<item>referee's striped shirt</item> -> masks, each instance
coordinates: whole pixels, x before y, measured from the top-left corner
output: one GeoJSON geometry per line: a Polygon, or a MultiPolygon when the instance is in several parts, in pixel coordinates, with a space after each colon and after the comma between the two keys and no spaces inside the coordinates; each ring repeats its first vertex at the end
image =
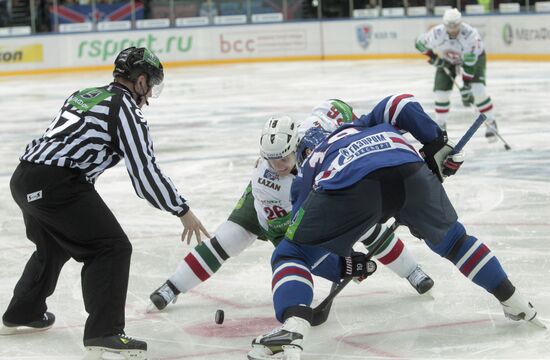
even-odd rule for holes
{"type": "Polygon", "coordinates": [[[120,83],[112,83],[105,87],[85,89],[74,93],[67,100],[53,121],[42,136],[29,144],[20,160],[33,163],[78,169],[85,174],[87,180],[92,184],[107,169],[114,166],[123,158],[137,195],[145,199],[155,207],[179,216],[185,214],[189,208],[185,203],[185,199],[179,195],[171,180],[163,174],[157,165],[148,126],[139,107],[133,99],[129,90],[120,83]]]}

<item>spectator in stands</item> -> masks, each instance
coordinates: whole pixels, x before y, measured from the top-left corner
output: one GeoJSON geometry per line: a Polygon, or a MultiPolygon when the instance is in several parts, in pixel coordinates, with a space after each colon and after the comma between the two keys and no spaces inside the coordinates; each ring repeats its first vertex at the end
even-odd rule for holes
{"type": "Polygon", "coordinates": [[[53,4],[52,0],[39,0],[36,6],[37,7],[36,16],[37,17],[36,22],[36,32],[49,32],[52,30],[51,27],[50,18],[49,20],[50,9],[53,4]]]}
{"type": "Polygon", "coordinates": [[[8,26],[10,21],[10,17],[7,8],[7,0],[0,0],[0,27],[4,27],[8,26]]]}
{"type": "Polygon", "coordinates": [[[385,8],[404,7],[404,1],[402,0],[382,0],[382,7],[385,8]]]}

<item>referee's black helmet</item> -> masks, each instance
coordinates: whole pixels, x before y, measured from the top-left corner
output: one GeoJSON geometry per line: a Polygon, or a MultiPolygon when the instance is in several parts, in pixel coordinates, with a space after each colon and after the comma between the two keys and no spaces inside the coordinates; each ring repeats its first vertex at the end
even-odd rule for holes
{"type": "Polygon", "coordinates": [[[113,77],[121,77],[133,81],[135,81],[140,75],[145,74],[148,76],[148,80],[149,86],[156,86],[161,84],[164,78],[164,73],[162,64],[156,55],[146,48],[130,47],[121,51],[114,62],[115,67],[113,73],[113,77]]]}

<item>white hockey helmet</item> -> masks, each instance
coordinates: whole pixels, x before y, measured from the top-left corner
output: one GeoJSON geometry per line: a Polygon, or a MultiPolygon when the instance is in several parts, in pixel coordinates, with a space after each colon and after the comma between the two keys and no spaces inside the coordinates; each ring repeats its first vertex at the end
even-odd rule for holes
{"type": "Polygon", "coordinates": [[[334,131],[342,125],[342,124],[351,122],[357,118],[353,111],[353,108],[348,104],[341,100],[335,99],[328,99],[314,107],[308,116],[298,127],[298,144],[307,130],[314,127],[320,128],[330,133],[334,131]]]}
{"type": "Polygon", "coordinates": [[[321,126],[323,129],[331,132],[344,123],[348,123],[357,118],[353,112],[353,108],[348,104],[341,100],[337,99],[329,99],[314,107],[311,112],[311,115],[319,117],[322,121],[321,126]]]}
{"type": "Polygon", "coordinates": [[[445,10],[443,17],[443,21],[444,25],[447,30],[455,30],[459,28],[461,23],[462,23],[461,15],[460,11],[455,8],[453,8],[445,10]]]}
{"type": "Polygon", "coordinates": [[[297,125],[291,117],[287,116],[273,116],[268,119],[263,128],[260,140],[260,152],[262,157],[269,160],[281,159],[295,152],[297,144],[297,125]]]}

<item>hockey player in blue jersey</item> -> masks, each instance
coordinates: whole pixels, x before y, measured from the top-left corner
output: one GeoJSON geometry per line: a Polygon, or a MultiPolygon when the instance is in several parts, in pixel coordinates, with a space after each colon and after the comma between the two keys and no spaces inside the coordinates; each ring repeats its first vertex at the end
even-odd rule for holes
{"type": "Polygon", "coordinates": [[[273,299],[276,316],[283,326],[253,340],[248,359],[266,359],[279,358],[284,354],[284,359],[300,359],[303,340],[309,329],[313,314],[311,306],[313,294],[310,271],[328,251],[353,259],[352,247],[365,231],[377,223],[385,223],[391,216],[410,229],[412,233],[423,239],[434,252],[450,261],[466,276],[493,295],[502,305],[505,316],[513,320],[525,320],[543,327],[533,306],[523,299],[509,280],[498,260],[485,244],[473,236],[467,234],[445,192],[441,183],[445,177],[455,174],[463,160],[462,154],[449,155],[453,147],[448,141],[446,135],[426,113],[412,95],[405,94],[384,98],[371,112],[329,134],[319,129],[308,130],[298,146],[297,157],[301,170],[293,185],[293,220],[284,239],[275,250],[271,259],[273,274],[273,299]],[[401,135],[409,131],[423,146],[418,153],[406,138],[401,135]]]}

